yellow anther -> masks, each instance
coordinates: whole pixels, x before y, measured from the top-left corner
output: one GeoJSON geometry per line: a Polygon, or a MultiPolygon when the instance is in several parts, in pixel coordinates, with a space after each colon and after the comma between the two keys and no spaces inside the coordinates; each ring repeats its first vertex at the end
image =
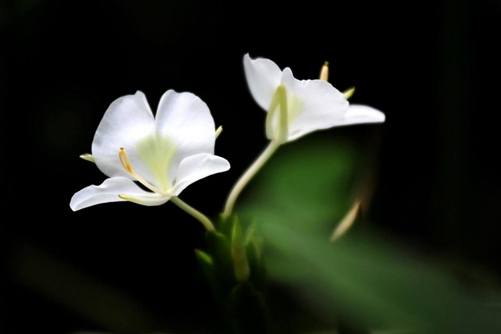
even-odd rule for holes
{"type": "Polygon", "coordinates": [[[321,69],[321,70],[319,78],[321,80],[328,81],[329,68],[328,65],[329,65],[328,61],[325,61],[321,69]]]}
{"type": "MultiPolygon", "coordinates": [[[[168,195],[168,191],[163,191],[152,185],[140,176],[133,171],[131,163],[129,156],[124,148],[120,148],[119,153],[119,157],[122,164],[125,170],[130,174],[138,181],[146,187],[152,191],[162,195],[168,195]]],[[[123,198],[124,199],[130,200],[131,199],[123,198]]]]}
{"type": "Polygon", "coordinates": [[[83,154],[79,156],[81,159],[95,163],[94,157],[90,154],[83,154]]]}
{"type": "Polygon", "coordinates": [[[216,140],[221,133],[222,133],[223,127],[221,126],[219,126],[216,131],[215,134],[215,135],[216,140]]]}
{"type": "Polygon", "coordinates": [[[349,89],[344,92],[343,93],[346,99],[348,99],[354,94],[355,88],[353,87],[349,89]]]}
{"type": "Polygon", "coordinates": [[[122,164],[126,171],[132,175],[135,176],[135,174],[132,168],[130,160],[128,155],[124,148],[120,148],[119,153],[119,157],[122,164]]]}

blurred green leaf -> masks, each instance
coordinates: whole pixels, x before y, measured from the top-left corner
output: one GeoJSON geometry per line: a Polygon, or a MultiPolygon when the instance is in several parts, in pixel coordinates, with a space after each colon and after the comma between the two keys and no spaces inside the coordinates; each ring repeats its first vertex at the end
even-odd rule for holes
{"type": "Polygon", "coordinates": [[[206,278],[208,282],[212,287],[216,284],[215,280],[214,265],[213,260],[211,256],[205,252],[199,249],[195,249],[195,255],[198,262],[200,268],[206,278]]]}
{"type": "MultiPolygon", "coordinates": [[[[334,243],[329,241],[332,231],[353,201],[353,179],[359,171],[356,167],[356,153],[349,145],[327,140],[315,141],[311,139],[285,146],[259,175],[247,199],[237,210],[242,222],[256,221],[258,230],[264,237],[266,263],[270,279],[275,283],[286,288],[307,310],[312,312],[334,331],[338,330],[340,321],[374,333],[399,331],[413,333],[501,333],[501,312],[488,304],[485,296],[489,296],[489,302],[500,299],[499,289],[475,284],[465,284],[438,264],[439,263],[398,244],[398,240],[383,237],[373,229],[365,229],[362,234],[354,231],[334,243]]],[[[318,330],[318,324],[310,324],[312,329],[318,330]]]]}
{"type": "Polygon", "coordinates": [[[236,283],[234,272],[233,260],[231,256],[231,244],[227,237],[220,233],[216,232],[209,232],[206,236],[209,252],[212,256],[215,279],[215,284],[216,294],[224,299],[229,293],[231,289],[236,283]]]}
{"type": "Polygon", "coordinates": [[[249,263],[247,255],[246,250],[243,233],[240,224],[239,220],[236,216],[232,219],[234,220],[231,241],[231,253],[233,260],[235,277],[239,282],[243,282],[248,280],[250,274],[249,263]]]}
{"type": "Polygon", "coordinates": [[[247,258],[249,263],[250,271],[250,280],[254,285],[257,290],[262,292],[266,290],[266,265],[264,259],[262,255],[263,242],[261,236],[257,234],[256,230],[254,225],[250,225],[247,230],[246,235],[246,250],[247,258]]]}
{"type": "Polygon", "coordinates": [[[237,202],[236,211],[242,218],[242,225],[244,218],[249,222],[258,217],[262,221],[275,216],[278,212],[282,219],[291,219],[291,224],[298,222],[297,228],[303,228],[334,229],[333,219],[341,219],[351,206],[356,195],[355,182],[357,158],[357,153],[349,142],[338,142],[334,144],[331,140],[316,136],[311,136],[301,141],[287,144],[280,148],[250,184],[249,193],[243,204],[237,202]],[[254,214],[254,209],[259,209],[259,217],[254,214]]]}

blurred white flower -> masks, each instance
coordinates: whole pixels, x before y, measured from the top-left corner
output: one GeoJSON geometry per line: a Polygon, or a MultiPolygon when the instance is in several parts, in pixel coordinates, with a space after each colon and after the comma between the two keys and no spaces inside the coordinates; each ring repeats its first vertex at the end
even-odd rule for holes
{"type": "Polygon", "coordinates": [[[216,131],[214,121],[206,104],[198,97],[191,93],[178,93],[169,89],[161,98],[156,115],[154,116],[143,93],[139,91],[134,95],[123,96],[113,102],[104,115],[96,131],[92,145],[92,155],[82,156],[87,160],[94,161],[99,169],[109,177],[99,186],[91,185],[75,193],[70,202],[71,209],[75,211],[98,204],[111,202],[128,201],[148,206],[160,205],[172,199],[183,205],[176,197],[190,184],[210,175],[226,171],[230,168],[229,161],[214,154],[216,131]]]}
{"type": "Polygon", "coordinates": [[[368,106],[358,105],[350,105],[345,95],[335,88],[325,79],[299,80],[294,77],[290,68],[286,67],[283,71],[271,60],[264,58],[251,59],[248,53],[244,57],[244,68],[248,86],[251,93],[257,104],[268,113],[266,121],[266,134],[268,139],[281,143],[290,142],[314,131],[339,126],[366,123],[377,123],[384,122],[386,116],[380,111],[368,106]]]}
{"type": "Polygon", "coordinates": [[[366,105],[350,105],[348,99],[353,93],[353,88],[342,94],[328,82],[328,70],[327,63],[323,65],[320,75],[320,79],[308,80],[299,80],[293,77],[291,69],[287,67],[282,71],[271,59],[261,58],[251,59],[249,54],[245,54],[243,60],[245,74],[249,90],[257,104],[267,112],[266,123],[266,135],[270,142],[266,148],[234,185],[227,199],[222,218],[227,218],[231,216],[237,198],[243,189],[251,179],[282,144],[295,140],[314,131],[339,126],[366,123],[380,123],[385,121],[385,115],[380,111],[366,105]]]}

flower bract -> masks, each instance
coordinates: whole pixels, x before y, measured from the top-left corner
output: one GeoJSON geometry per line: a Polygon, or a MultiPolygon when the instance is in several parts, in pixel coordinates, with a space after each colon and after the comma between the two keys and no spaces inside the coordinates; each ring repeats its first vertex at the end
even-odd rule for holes
{"type": "Polygon", "coordinates": [[[207,176],[226,171],[230,168],[229,162],[224,158],[214,155],[216,132],[214,121],[206,104],[198,96],[187,92],[179,93],[169,89],[161,98],[155,116],[152,112],[144,94],[138,90],[137,94],[120,97],[111,104],[105,113],[97,129],[92,144],[92,159],[100,170],[109,177],[99,186],[91,185],[75,193],[70,202],[71,209],[75,211],[98,204],[110,202],[129,201],[148,206],[161,205],[174,196],[178,196],[187,186],[207,176]]]}
{"type": "Polygon", "coordinates": [[[292,141],[314,131],[339,126],[364,123],[377,123],[384,122],[386,116],[381,112],[371,107],[363,105],[350,105],[344,94],[335,88],[328,81],[319,79],[309,80],[299,80],[294,77],[290,68],[281,69],[271,59],[261,58],[252,59],[247,53],[244,57],[244,67],[247,84],[252,95],[257,104],[268,113],[266,123],[266,134],[268,139],[282,143],[292,141]]]}

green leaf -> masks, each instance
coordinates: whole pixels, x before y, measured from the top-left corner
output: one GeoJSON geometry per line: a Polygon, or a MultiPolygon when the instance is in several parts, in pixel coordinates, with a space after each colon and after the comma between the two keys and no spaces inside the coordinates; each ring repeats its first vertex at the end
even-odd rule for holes
{"type": "MultiPolygon", "coordinates": [[[[268,221],[262,226],[269,244],[273,247],[267,254],[267,262],[271,279],[290,287],[299,299],[314,310],[322,319],[348,319],[350,323],[362,324],[369,329],[416,330],[421,333],[501,333],[501,313],[488,305],[479,292],[480,288],[475,286],[467,287],[462,286],[459,280],[402,247],[392,246],[391,241],[375,236],[354,236],[334,244],[327,241],[324,236],[317,233],[298,233],[292,230],[284,223],[268,221]]],[[[492,294],[497,292],[485,290],[492,294]]]]}
{"type": "Polygon", "coordinates": [[[267,284],[266,266],[265,261],[263,254],[263,240],[261,236],[257,232],[254,224],[249,226],[246,233],[245,242],[245,247],[250,270],[250,275],[249,279],[254,285],[256,289],[262,292],[265,292],[267,284]]]}
{"type": "Polygon", "coordinates": [[[240,282],[246,281],[249,277],[249,265],[246,252],[242,230],[238,219],[235,215],[234,219],[232,235],[231,242],[231,252],[233,260],[235,278],[240,282]]]}
{"type": "Polygon", "coordinates": [[[236,283],[234,272],[233,260],[231,254],[231,244],[227,237],[220,233],[216,232],[208,232],[206,235],[209,253],[212,257],[214,268],[214,274],[216,282],[217,293],[222,300],[227,296],[236,283]]]}
{"type": "Polygon", "coordinates": [[[195,255],[201,269],[201,270],[211,286],[215,289],[215,283],[216,285],[215,278],[214,265],[212,257],[208,254],[202,250],[196,249],[195,251],[195,255]]]}
{"type": "Polygon", "coordinates": [[[249,224],[257,219],[261,221],[271,219],[278,213],[282,219],[290,219],[290,224],[298,223],[293,228],[306,229],[314,228],[332,232],[337,223],[348,211],[357,195],[358,185],[355,178],[358,172],[357,168],[357,154],[353,147],[347,142],[340,142],[334,143],[330,140],[314,137],[283,145],[251,183],[245,200],[238,203],[236,212],[240,216],[242,223],[249,224]],[[259,216],[254,215],[254,209],[259,210],[259,216]],[[302,223],[309,221],[315,224],[302,223]]]}
{"type": "MultiPolygon", "coordinates": [[[[501,333],[501,313],[488,302],[501,300],[498,287],[484,286],[480,284],[466,285],[450,272],[439,266],[437,261],[416,253],[401,244],[394,238],[382,237],[380,233],[372,229],[355,229],[334,242],[330,242],[332,231],[354,201],[354,179],[358,172],[355,153],[348,145],[330,141],[315,141],[311,140],[287,145],[274,158],[257,178],[245,202],[240,203],[237,211],[243,222],[255,221],[266,245],[264,252],[270,283],[289,292],[288,297],[299,303],[303,313],[311,312],[318,321],[300,325],[304,331],[322,329],[340,332],[342,322],[344,328],[353,326],[362,331],[399,331],[413,333],[501,333]]],[[[294,324],[296,320],[288,311],[283,315],[279,307],[271,310],[275,322],[282,317],[294,324]]],[[[284,304],[274,299],[270,307],[284,304]]]]}

